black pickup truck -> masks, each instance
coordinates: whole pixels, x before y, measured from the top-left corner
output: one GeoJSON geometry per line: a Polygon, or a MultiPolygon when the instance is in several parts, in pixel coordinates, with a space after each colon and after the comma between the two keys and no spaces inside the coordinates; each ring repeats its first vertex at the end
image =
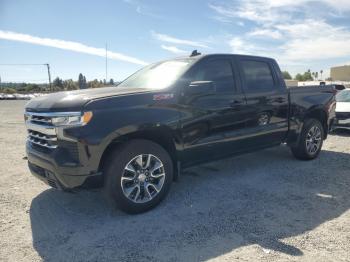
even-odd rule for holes
{"type": "Polygon", "coordinates": [[[25,120],[28,131],[28,138],[26,146],[29,168],[33,174],[54,188],[68,190],[103,181],[106,192],[119,208],[130,213],[137,213],[145,211],[157,205],[166,195],[173,180],[177,178],[182,168],[205,162],[286,143],[296,158],[306,160],[313,159],[318,156],[335,114],[335,102],[333,88],[321,87],[303,87],[287,89],[278,65],[274,59],[253,56],[222,54],[194,55],[160,62],[149,65],[129,77],[118,86],[77,91],[62,92],[33,99],[25,107],[25,120]]]}

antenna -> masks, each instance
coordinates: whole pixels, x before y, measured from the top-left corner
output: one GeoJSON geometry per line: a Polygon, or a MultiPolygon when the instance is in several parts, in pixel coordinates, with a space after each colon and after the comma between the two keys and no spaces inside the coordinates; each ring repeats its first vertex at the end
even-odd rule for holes
{"type": "Polygon", "coordinates": [[[197,50],[193,50],[190,56],[191,57],[197,56],[202,54],[197,51],[197,50]]]}

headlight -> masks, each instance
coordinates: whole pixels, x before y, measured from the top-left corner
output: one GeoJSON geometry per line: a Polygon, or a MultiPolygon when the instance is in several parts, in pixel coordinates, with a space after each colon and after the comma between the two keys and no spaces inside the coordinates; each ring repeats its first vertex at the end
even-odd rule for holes
{"type": "Polygon", "coordinates": [[[82,114],[77,112],[71,113],[66,113],[68,114],[63,113],[58,116],[54,116],[51,120],[53,125],[56,126],[73,126],[86,125],[92,118],[93,114],[90,110],[89,112],[85,112],[82,114]]]}

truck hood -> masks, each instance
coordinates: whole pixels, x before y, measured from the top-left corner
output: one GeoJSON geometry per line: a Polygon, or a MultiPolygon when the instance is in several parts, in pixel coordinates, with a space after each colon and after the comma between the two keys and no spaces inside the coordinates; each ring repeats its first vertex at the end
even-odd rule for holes
{"type": "Polygon", "coordinates": [[[118,87],[106,87],[102,88],[88,89],[74,91],[70,91],[60,92],[39,97],[31,99],[26,106],[26,110],[35,112],[54,111],[80,111],[86,103],[92,100],[102,98],[132,94],[149,92],[151,91],[148,89],[132,88],[118,87]]]}

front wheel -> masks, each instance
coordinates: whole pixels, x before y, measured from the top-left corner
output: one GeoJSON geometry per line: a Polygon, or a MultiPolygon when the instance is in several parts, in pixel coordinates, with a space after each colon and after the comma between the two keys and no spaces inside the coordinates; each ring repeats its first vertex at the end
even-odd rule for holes
{"type": "Polygon", "coordinates": [[[147,140],[133,140],[119,148],[117,148],[113,153],[107,164],[105,186],[108,196],[112,198],[119,208],[128,213],[139,213],[144,212],[154,207],[165,197],[169,190],[173,177],[173,168],[172,161],[168,153],[162,147],[157,144],[147,140]]]}
{"type": "Polygon", "coordinates": [[[320,152],[323,144],[324,136],[324,130],[322,124],[316,119],[309,119],[305,121],[303,129],[301,133],[298,145],[294,147],[291,147],[291,151],[296,158],[304,160],[310,160],[316,158],[320,152]]]}

